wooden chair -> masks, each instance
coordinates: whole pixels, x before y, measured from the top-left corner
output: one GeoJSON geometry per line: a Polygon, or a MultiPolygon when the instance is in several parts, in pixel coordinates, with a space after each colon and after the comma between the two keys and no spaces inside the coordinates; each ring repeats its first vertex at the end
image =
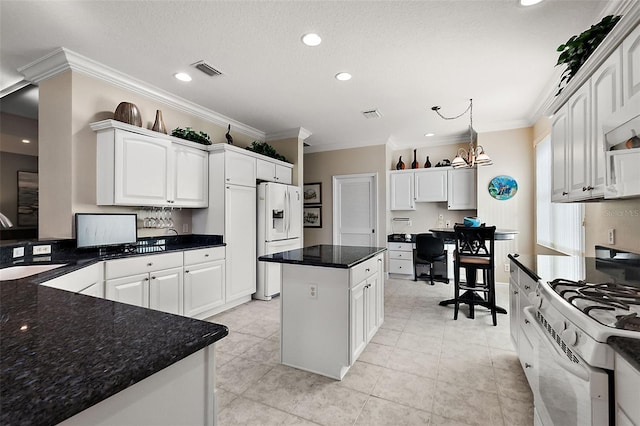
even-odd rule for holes
{"type": "MultiPolygon", "coordinates": [[[[430,284],[434,286],[434,270],[436,262],[446,262],[447,253],[444,249],[444,243],[442,239],[437,238],[430,234],[423,233],[416,235],[416,248],[414,252],[414,281],[417,281],[418,277],[418,265],[423,264],[429,265],[429,274],[430,284]]],[[[444,281],[444,278],[439,279],[444,281]]]]}
{"type": "Polygon", "coordinates": [[[487,307],[491,310],[493,325],[497,326],[497,317],[495,297],[495,258],[494,254],[495,226],[466,227],[457,223],[454,228],[456,248],[454,259],[455,301],[454,320],[457,320],[460,302],[469,304],[470,318],[474,318],[474,306],[479,305],[487,307]],[[483,283],[475,282],[478,268],[483,271],[483,283]],[[465,268],[467,281],[461,284],[460,275],[460,268],[465,268]],[[484,293],[482,298],[478,293],[484,293]],[[461,295],[461,290],[465,292],[461,295]]]}

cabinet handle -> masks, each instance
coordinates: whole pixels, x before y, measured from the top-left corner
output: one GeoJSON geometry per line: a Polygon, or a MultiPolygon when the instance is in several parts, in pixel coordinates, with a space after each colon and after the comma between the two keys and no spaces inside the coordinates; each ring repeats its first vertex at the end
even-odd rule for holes
{"type": "Polygon", "coordinates": [[[584,191],[582,192],[587,191],[587,187],[585,187],[583,185],[582,191],[584,191]]]}
{"type": "Polygon", "coordinates": [[[189,273],[189,270],[185,270],[185,273],[189,273]]]}
{"type": "Polygon", "coordinates": [[[589,186],[588,185],[587,190],[592,190],[595,188],[593,186],[589,186]]]}
{"type": "Polygon", "coordinates": [[[524,288],[526,290],[530,289],[530,286],[529,285],[525,285],[524,288]]]}
{"type": "Polygon", "coordinates": [[[525,363],[525,368],[532,368],[533,366],[531,364],[527,363],[525,363]]]}
{"type": "Polygon", "coordinates": [[[226,181],[230,181],[230,178],[226,178],[226,181]]]}
{"type": "Polygon", "coordinates": [[[147,277],[143,280],[145,281],[149,281],[149,278],[147,277]]]}
{"type": "Polygon", "coordinates": [[[152,276],[151,279],[154,280],[157,278],[154,276],[152,276]]]}
{"type": "Polygon", "coordinates": [[[370,268],[366,268],[365,271],[365,272],[369,272],[370,270],[370,268]]]}
{"type": "Polygon", "coordinates": [[[516,291],[515,289],[513,292],[514,295],[517,295],[518,293],[517,289],[516,291]]]}
{"type": "Polygon", "coordinates": [[[209,254],[207,253],[203,256],[208,257],[209,257],[209,254]]]}
{"type": "Polygon", "coordinates": [[[568,195],[568,192],[563,191],[562,194],[563,196],[568,195]]]}
{"type": "Polygon", "coordinates": [[[531,322],[527,319],[524,319],[525,324],[529,324],[531,322]]]}
{"type": "Polygon", "coordinates": [[[151,262],[150,262],[146,265],[149,267],[150,267],[154,264],[151,262]]]}

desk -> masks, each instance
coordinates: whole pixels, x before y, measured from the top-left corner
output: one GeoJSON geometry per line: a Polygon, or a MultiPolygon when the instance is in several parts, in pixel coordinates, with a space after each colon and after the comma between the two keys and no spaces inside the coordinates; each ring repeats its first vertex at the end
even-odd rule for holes
{"type": "MultiPolygon", "coordinates": [[[[433,228],[428,230],[435,236],[447,240],[455,240],[455,235],[454,228],[433,228]]],[[[496,229],[495,234],[495,241],[513,240],[518,232],[518,231],[506,229],[496,229]]],[[[475,304],[489,308],[488,303],[474,292],[470,291],[466,291],[461,297],[463,299],[473,299],[475,304]]],[[[478,270],[466,267],[466,280],[470,285],[475,283],[477,278],[477,271],[478,270]]],[[[446,306],[455,303],[455,299],[450,299],[439,302],[439,306],[446,306]]],[[[496,309],[498,313],[506,314],[508,312],[504,308],[497,306],[496,309]]]]}

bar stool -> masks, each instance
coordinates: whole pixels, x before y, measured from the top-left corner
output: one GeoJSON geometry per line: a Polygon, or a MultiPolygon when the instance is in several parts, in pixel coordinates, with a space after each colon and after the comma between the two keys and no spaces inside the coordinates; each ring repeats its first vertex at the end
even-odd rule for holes
{"type": "Polygon", "coordinates": [[[454,315],[454,320],[457,320],[460,302],[469,304],[470,318],[474,319],[474,306],[479,305],[487,307],[491,310],[493,325],[497,326],[497,317],[495,297],[495,260],[494,256],[495,226],[466,227],[457,223],[454,227],[456,249],[454,259],[455,304],[454,315]],[[476,272],[479,268],[483,271],[483,283],[476,283],[476,272]],[[462,284],[460,280],[460,268],[465,268],[467,281],[462,284]],[[483,293],[484,297],[478,296],[478,292],[483,293]],[[465,292],[461,295],[461,290],[465,292]]]}

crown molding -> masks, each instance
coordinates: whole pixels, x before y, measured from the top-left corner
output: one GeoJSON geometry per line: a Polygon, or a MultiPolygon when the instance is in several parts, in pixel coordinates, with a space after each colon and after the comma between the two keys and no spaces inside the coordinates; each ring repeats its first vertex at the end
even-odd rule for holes
{"type": "Polygon", "coordinates": [[[61,47],[46,55],[22,67],[18,68],[18,72],[22,73],[27,81],[36,84],[68,70],[83,74],[111,84],[118,87],[160,102],[179,111],[184,112],[213,123],[222,127],[227,127],[230,123],[235,131],[255,139],[263,141],[266,137],[265,132],[259,130],[161,89],[65,48],[61,47]]]}
{"type": "Polygon", "coordinates": [[[29,82],[25,80],[21,80],[1,90],[0,91],[0,99],[25,87],[30,85],[30,83],[29,82]]]}
{"type": "Polygon", "coordinates": [[[560,94],[556,96],[557,86],[563,69],[556,71],[551,79],[553,83],[545,94],[537,103],[538,107],[529,120],[534,123],[542,116],[549,116],[556,113],[568,100],[590,77],[621,43],[629,33],[635,29],[640,21],[640,3],[636,0],[624,0],[619,2],[615,2],[603,10],[602,17],[609,15],[623,15],[620,20],[565,87],[560,94]]]}
{"type": "Polygon", "coordinates": [[[312,132],[302,127],[298,127],[300,128],[295,128],[267,134],[264,141],[273,141],[294,138],[304,140],[311,136],[312,132]]]}

